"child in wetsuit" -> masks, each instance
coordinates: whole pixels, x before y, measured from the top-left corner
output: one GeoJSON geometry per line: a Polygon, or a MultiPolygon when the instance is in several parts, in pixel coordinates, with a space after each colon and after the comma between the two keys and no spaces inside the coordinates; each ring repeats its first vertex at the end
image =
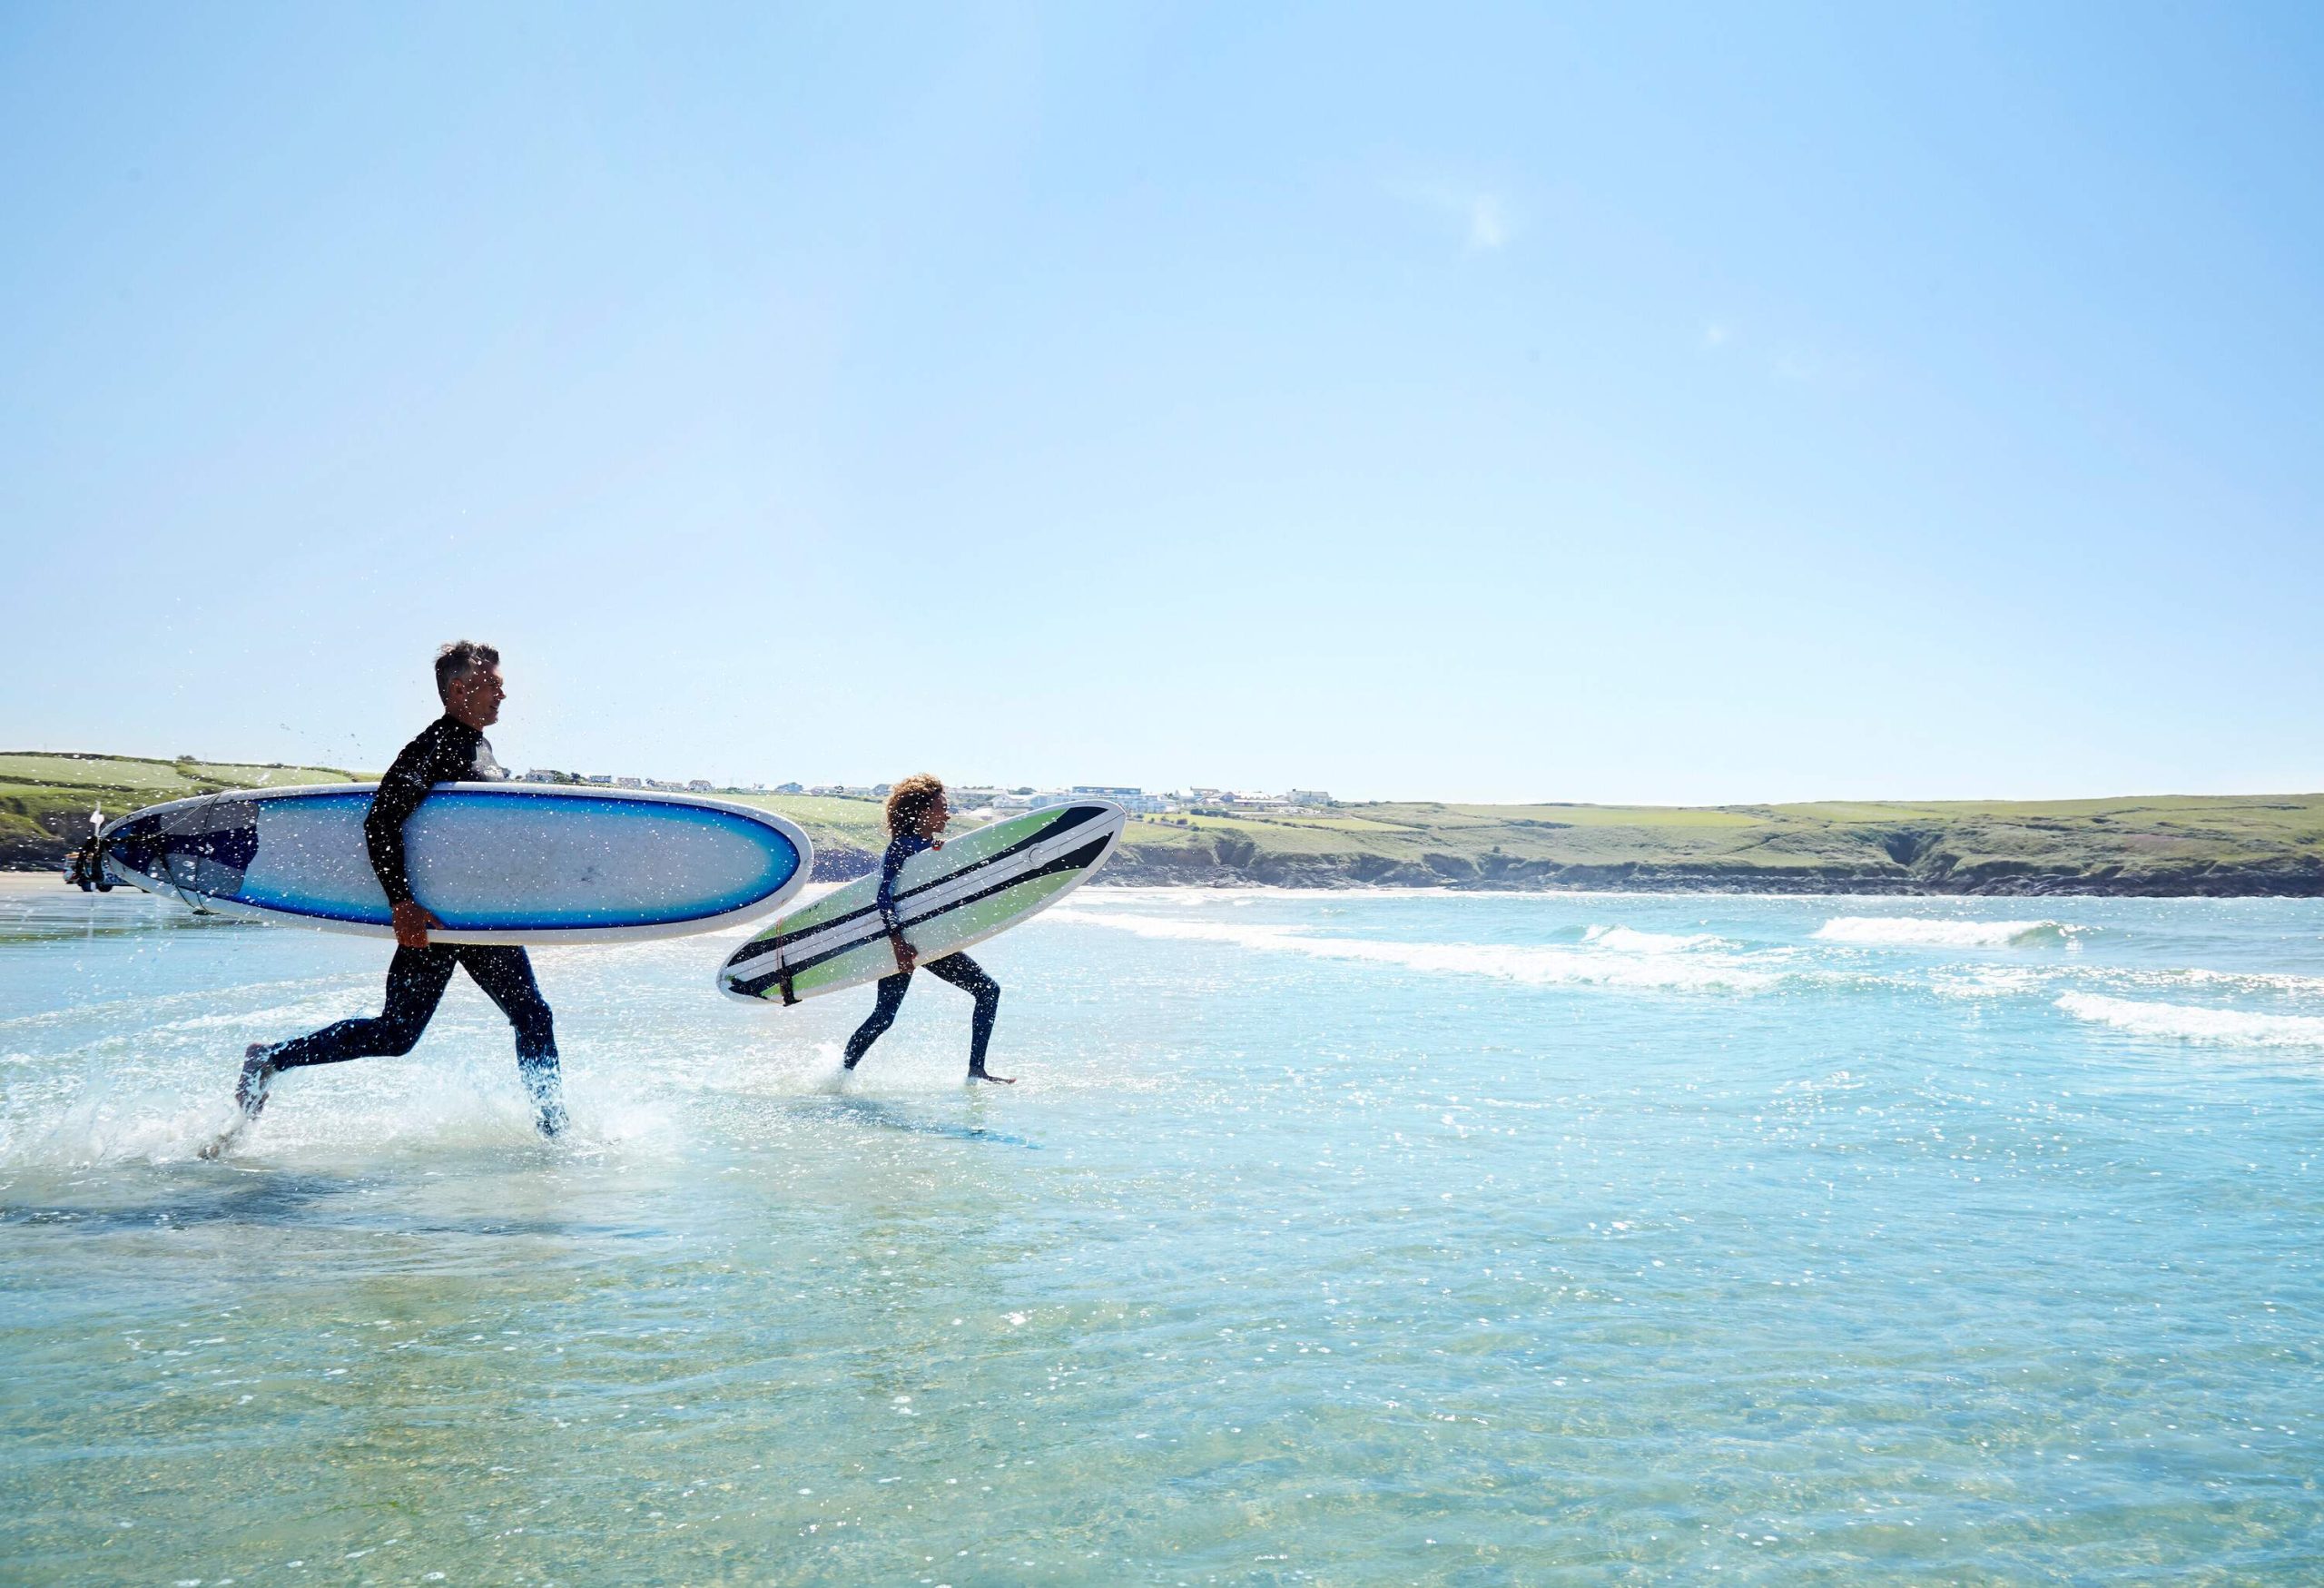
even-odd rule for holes
{"type": "MultiPolygon", "coordinates": [[[[891,837],[882,858],[877,904],[895,953],[897,973],[879,980],[874,1011],[846,1042],[843,1065],[850,1070],[894,1021],[917,963],[917,954],[903,938],[895,893],[900,870],[916,853],[942,847],[939,835],[950,820],[944,784],[931,774],[908,776],[892,787],[885,813],[891,837]]],[[[1014,1080],[988,1073],[985,1059],[1000,998],[999,985],[966,953],[955,952],[928,962],[930,972],[971,994],[975,1000],[968,1080],[1010,1084],[1014,1080]]]]}

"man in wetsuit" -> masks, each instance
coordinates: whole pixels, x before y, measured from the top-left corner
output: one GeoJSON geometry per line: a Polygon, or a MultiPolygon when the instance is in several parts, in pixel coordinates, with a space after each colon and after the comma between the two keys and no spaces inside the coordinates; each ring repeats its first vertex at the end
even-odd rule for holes
{"type": "Polygon", "coordinates": [[[364,825],[369,858],[391,906],[397,947],[387,973],[385,1006],[380,1017],[348,1019],[285,1043],[250,1045],[235,1092],[241,1112],[230,1129],[203,1153],[213,1157],[263,1110],[272,1080],[282,1070],[370,1056],[399,1056],[412,1050],[437,1008],[456,967],[463,968],[509,1020],[515,1031],[520,1076],[534,1103],[537,1127],[545,1137],[559,1136],[566,1122],[551,1013],[539,991],[522,946],[431,944],[428,932],[443,925],[415,896],[407,874],[403,826],[438,782],[499,780],[505,776],[481,731],[497,721],[505,694],[497,649],[464,640],[441,647],[434,666],[444,713],[400,752],[373,797],[364,825]]]}
{"type": "MultiPolygon", "coordinates": [[[[897,972],[878,981],[876,1008],[844,1046],[843,1069],[852,1071],[874,1041],[892,1025],[918,962],[916,952],[904,938],[895,892],[901,867],[912,855],[942,845],[939,835],[950,821],[944,784],[930,774],[908,776],[893,787],[885,808],[891,837],[884,853],[876,901],[894,953],[897,972]]],[[[956,952],[928,962],[929,972],[970,993],[975,1001],[968,1080],[1013,1084],[1013,1079],[989,1073],[985,1058],[997,1015],[1000,990],[997,982],[965,953],[956,952]]]]}

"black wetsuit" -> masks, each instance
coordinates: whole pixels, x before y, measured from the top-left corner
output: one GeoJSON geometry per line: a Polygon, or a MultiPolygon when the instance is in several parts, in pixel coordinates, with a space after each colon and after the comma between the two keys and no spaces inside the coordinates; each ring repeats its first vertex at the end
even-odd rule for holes
{"type": "MultiPolygon", "coordinates": [[[[955,953],[924,963],[931,974],[972,994],[976,1001],[973,1015],[970,1074],[983,1075],[987,1050],[996,1018],[1000,991],[998,984],[966,953],[955,953]]],[[[843,1065],[852,1070],[872,1045],[891,1026],[910,985],[911,972],[901,972],[879,980],[874,1011],[846,1042],[843,1065]]],[[[912,833],[894,835],[883,854],[877,904],[892,942],[901,933],[901,922],[893,893],[900,871],[909,858],[933,846],[931,841],[912,833]]]]}
{"type": "MultiPolygon", "coordinates": [[[[554,1136],[564,1125],[559,1068],[551,1011],[540,993],[525,948],[515,945],[460,945],[432,942],[420,950],[398,946],[389,966],[384,1011],[377,1018],[352,1018],[266,1050],[261,1057],[274,1070],[409,1052],[431,1019],[456,967],[464,967],[515,1028],[519,1070],[544,1131],[554,1136]]],[[[496,780],[506,777],[482,735],[446,715],[429,725],[399,755],[372,800],[364,825],[369,858],[392,906],[414,899],[406,867],[403,827],[438,782],[496,780]]]]}

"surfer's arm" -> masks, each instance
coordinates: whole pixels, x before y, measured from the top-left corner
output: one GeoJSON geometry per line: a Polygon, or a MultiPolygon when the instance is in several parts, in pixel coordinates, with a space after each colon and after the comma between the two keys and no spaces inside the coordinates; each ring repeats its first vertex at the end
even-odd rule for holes
{"type": "Polygon", "coordinates": [[[901,864],[906,857],[898,844],[891,843],[883,856],[876,898],[878,911],[885,929],[892,938],[901,934],[901,919],[894,897],[894,892],[901,864]]]}
{"type": "Polygon", "coordinates": [[[427,785],[398,779],[391,774],[376,793],[363,824],[369,858],[391,906],[411,902],[415,899],[407,875],[403,825],[426,797],[427,785]]]}
{"type": "Polygon", "coordinates": [[[880,883],[876,896],[879,913],[895,952],[899,970],[909,973],[916,957],[902,935],[901,916],[894,895],[901,867],[918,847],[901,838],[891,842],[882,858],[880,883]]]}
{"type": "Polygon", "coordinates": [[[438,764],[447,758],[438,729],[433,727],[405,747],[380,783],[365,818],[364,830],[368,857],[392,907],[413,902],[414,895],[408,875],[403,826],[426,799],[435,783],[458,775],[458,768],[438,764]]]}

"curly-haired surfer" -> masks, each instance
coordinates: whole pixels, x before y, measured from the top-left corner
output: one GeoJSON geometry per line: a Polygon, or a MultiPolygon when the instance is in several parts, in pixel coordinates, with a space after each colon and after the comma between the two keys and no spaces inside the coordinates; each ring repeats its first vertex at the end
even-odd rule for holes
{"type": "MultiPolygon", "coordinates": [[[[846,1043],[843,1066],[850,1071],[896,1018],[919,959],[905,939],[894,894],[901,868],[916,853],[942,847],[939,835],[949,823],[950,812],[943,784],[931,774],[911,774],[893,786],[885,813],[891,838],[883,856],[877,896],[878,908],[894,951],[898,972],[878,981],[875,1009],[846,1043]]],[[[986,1057],[1001,993],[999,986],[967,953],[956,952],[928,962],[929,972],[971,994],[975,1000],[968,1079],[1012,1085],[1015,1079],[990,1074],[986,1068],[986,1057]]]]}

